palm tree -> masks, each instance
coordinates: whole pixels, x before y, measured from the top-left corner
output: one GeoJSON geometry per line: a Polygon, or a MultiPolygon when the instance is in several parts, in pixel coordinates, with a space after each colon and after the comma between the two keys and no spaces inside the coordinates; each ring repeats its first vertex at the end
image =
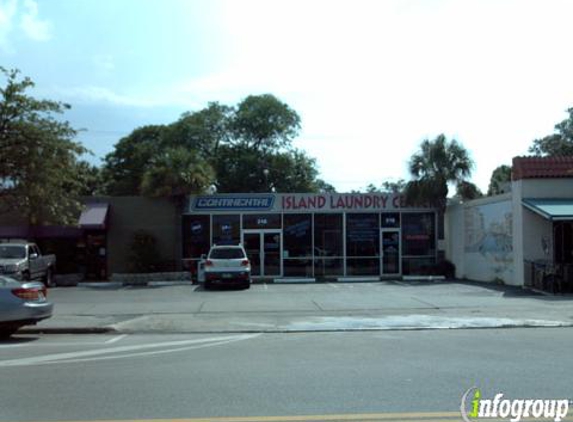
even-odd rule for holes
{"type": "Polygon", "coordinates": [[[168,197],[175,199],[183,197],[190,194],[202,192],[213,183],[215,178],[214,171],[207,161],[199,156],[196,151],[191,150],[181,147],[166,149],[159,157],[152,160],[148,169],[144,172],[140,188],[142,194],[154,197],[168,197]]]}
{"type": "Polygon", "coordinates": [[[418,152],[412,156],[409,165],[409,169],[413,179],[406,185],[405,194],[407,203],[416,206],[427,206],[436,207],[443,215],[445,211],[448,192],[448,184],[459,185],[472,174],[473,163],[466,149],[455,140],[448,142],[445,136],[442,134],[431,141],[427,139],[423,141],[418,152]]]}

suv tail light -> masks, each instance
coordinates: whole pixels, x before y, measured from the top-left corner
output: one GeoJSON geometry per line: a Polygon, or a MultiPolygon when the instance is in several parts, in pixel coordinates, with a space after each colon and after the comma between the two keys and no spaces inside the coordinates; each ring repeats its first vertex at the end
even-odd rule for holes
{"type": "Polygon", "coordinates": [[[213,262],[210,260],[206,260],[204,265],[206,266],[204,267],[208,267],[213,266],[213,262]]]}
{"type": "Polygon", "coordinates": [[[12,294],[21,299],[28,301],[36,301],[40,299],[40,293],[45,297],[47,296],[47,290],[44,288],[18,288],[16,289],[12,289],[12,294]]]}
{"type": "Polygon", "coordinates": [[[249,265],[249,261],[250,260],[246,259],[241,262],[241,266],[247,266],[249,265]]]}

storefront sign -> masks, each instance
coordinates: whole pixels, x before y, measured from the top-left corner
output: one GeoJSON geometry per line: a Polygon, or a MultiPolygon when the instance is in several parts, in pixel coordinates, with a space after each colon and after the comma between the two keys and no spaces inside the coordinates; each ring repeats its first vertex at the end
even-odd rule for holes
{"type": "Polygon", "coordinates": [[[356,211],[367,210],[375,210],[398,209],[403,207],[403,198],[398,195],[376,194],[332,194],[328,195],[324,194],[283,194],[281,200],[282,210],[286,211],[295,210],[306,210],[310,211],[329,210],[352,210],[356,211]]]}
{"type": "Polygon", "coordinates": [[[190,198],[190,211],[212,211],[216,212],[237,211],[274,211],[278,212],[285,211],[311,212],[330,211],[366,211],[397,210],[405,207],[403,197],[399,195],[375,193],[369,194],[245,194],[204,195],[190,198]]]}
{"type": "Polygon", "coordinates": [[[200,196],[195,198],[193,204],[193,210],[223,210],[234,211],[245,210],[249,211],[270,210],[273,208],[275,197],[274,195],[251,196],[212,196],[200,196]]]}

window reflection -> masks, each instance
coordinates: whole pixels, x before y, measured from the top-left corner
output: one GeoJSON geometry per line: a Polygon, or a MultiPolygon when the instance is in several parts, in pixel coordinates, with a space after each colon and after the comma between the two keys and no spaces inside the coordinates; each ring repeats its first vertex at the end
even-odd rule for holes
{"type": "Polygon", "coordinates": [[[283,249],[285,258],[304,257],[308,257],[312,256],[312,214],[285,214],[284,217],[284,230],[283,228],[284,244],[283,249]]]}
{"type": "Polygon", "coordinates": [[[347,214],[346,219],[346,248],[348,257],[375,257],[379,256],[380,239],[379,218],[379,214],[347,214]]]}
{"type": "Polygon", "coordinates": [[[315,258],[332,257],[339,257],[343,256],[342,227],[342,214],[315,214],[314,221],[314,233],[315,239],[314,254],[315,258]]]}
{"type": "Polygon", "coordinates": [[[402,213],[402,235],[403,241],[402,250],[404,256],[434,256],[436,251],[435,226],[435,217],[434,213],[402,213]]]}

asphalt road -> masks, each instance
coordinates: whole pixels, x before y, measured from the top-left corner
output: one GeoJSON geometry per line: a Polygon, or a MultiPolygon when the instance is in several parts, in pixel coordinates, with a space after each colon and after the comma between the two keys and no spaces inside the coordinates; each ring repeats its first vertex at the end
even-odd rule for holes
{"type": "Polygon", "coordinates": [[[573,398],[572,370],[573,366],[573,328],[480,329],[460,330],[263,334],[159,335],[21,335],[0,345],[0,421],[168,419],[232,417],[247,416],[258,422],[297,420],[294,415],[320,415],[310,420],[459,420],[460,397],[471,386],[481,387],[483,396],[492,397],[499,391],[512,398],[573,398]],[[266,416],[287,416],[282,419],[271,419],[266,416]],[[422,418],[413,413],[430,412],[422,418]]]}

